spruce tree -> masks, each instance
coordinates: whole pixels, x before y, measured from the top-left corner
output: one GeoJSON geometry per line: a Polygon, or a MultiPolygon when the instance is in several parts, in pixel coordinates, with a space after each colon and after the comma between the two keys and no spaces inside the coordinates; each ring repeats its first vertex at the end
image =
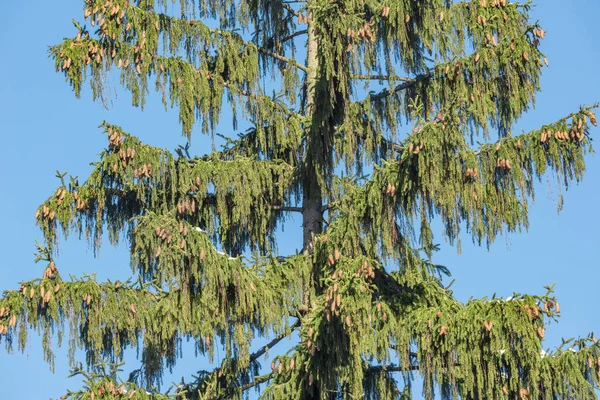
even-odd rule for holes
{"type": "Polygon", "coordinates": [[[107,121],[100,124],[109,141],[86,181],[60,176],[62,184],[35,212],[43,237],[36,259],[46,265],[42,277],[4,294],[0,301],[0,340],[23,351],[30,329],[40,332],[46,360],[53,365],[52,339],[67,334],[71,368],[85,377],[83,388],[65,394],[67,399],[237,399],[258,387],[263,399],[407,399],[420,393],[427,399],[593,399],[600,382],[600,348],[593,337],[582,338],[550,354],[541,350],[546,324],[561,312],[551,288],[542,295],[517,295],[508,300],[489,298],[458,302],[440,277],[447,271],[433,261],[435,225],[448,242],[460,247],[460,236],[470,236],[476,245],[489,245],[501,234],[527,229],[529,204],[540,176],[554,174],[560,187],[581,179],[585,169],[584,156],[591,151],[590,125],[596,125],[595,106],[586,106],[530,132],[512,136],[513,123],[533,104],[545,58],[539,47],[546,32],[528,17],[531,4],[492,0],[454,1],[446,0],[179,0],[84,0],[85,25],[76,22],[74,36],[49,49],[58,73],[64,74],[78,97],[87,80],[95,99],[106,100],[106,75],[118,74],[134,105],[142,107],[152,88],[161,95],[165,107],[178,110],[183,134],[188,141],[194,131],[214,135],[224,105],[233,111],[233,132],[239,118],[251,129],[225,137],[222,150],[191,157],[186,146],[172,152],[151,146],[107,121]],[[54,262],[59,237],[72,233],[87,238],[97,251],[105,234],[113,245],[125,238],[130,246],[131,281],[99,282],[92,277],[64,279],[54,262]],[[177,362],[185,340],[193,341],[197,353],[212,359],[216,349],[224,349],[225,359],[171,389],[161,381],[164,373],[177,362]],[[276,234],[292,212],[302,216],[302,239],[296,254],[278,254],[276,234]],[[141,364],[127,379],[116,372],[128,348],[138,348],[141,364]],[[282,338],[297,335],[293,347],[280,344],[282,338]],[[84,350],[85,361],[74,358],[77,349],[84,350]]]}

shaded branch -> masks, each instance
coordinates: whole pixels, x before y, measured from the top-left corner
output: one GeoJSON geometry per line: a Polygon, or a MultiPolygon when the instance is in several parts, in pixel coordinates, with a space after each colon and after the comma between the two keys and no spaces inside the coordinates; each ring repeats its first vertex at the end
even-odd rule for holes
{"type": "Polygon", "coordinates": [[[282,2],[282,7],[286,10],[292,15],[297,17],[303,14],[293,9],[289,4],[283,3],[282,2]]]}
{"type": "Polygon", "coordinates": [[[215,400],[228,399],[232,398],[231,396],[232,392],[238,389],[243,392],[267,381],[273,377],[274,373],[268,374],[256,377],[255,380],[247,384],[238,387],[234,387],[229,390],[227,394],[223,394],[215,397],[210,397],[209,400],[215,400]]]}
{"type": "Polygon", "coordinates": [[[329,210],[337,206],[337,204],[336,202],[332,202],[327,204],[326,204],[321,207],[321,212],[324,212],[329,210]]]}
{"type": "Polygon", "coordinates": [[[276,345],[282,340],[290,335],[293,331],[301,326],[301,322],[299,318],[295,323],[291,326],[289,331],[282,334],[273,339],[273,340],[262,347],[254,353],[250,355],[250,362],[256,361],[259,358],[264,354],[270,349],[276,345]]]}
{"type": "Polygon", "coordinates": [[[404,80],[404,83],[397,85],[393,90],[385,89],[378,93],[372,94],[368,97],[372,101],[377,101],[387,97],[405,89],[409,88],[417,84],[419,81],[428,79],[432,76],[429,70],[426,74],[417,75],[414,79],[402,78],[398,80],[404,80]]]}
{"type": "Polygon", "coordinates": [[[384,372],[399,372],[412,371],[416,371],[420,370],[420,367],[416,365],[412,365],[404,367],[402,366],[397,366],[393,364],[386,366],[372,366],[367,369],[367,372],[371,373],[384,372]]]}
{"type": "Polygon", "coordinates": [[[290,212],[300,212],[300,214],[303,210],[302,207],[283,206],[272,206],[273,211],[274,210],[290,212]]]}
{"type": "Polygon", "coordinates": [[[281,43],[283,43],[296,37],[308,33],[308,30],[304,29],[305,30],[301,30],[287,36],[280,40],[281,43]]]}
{"type": "Polygon", "coordinates": [[[415,79],[403,77],[399,77],[387,75],[350,75],[351,80],[352,79],[361,80],[387,80],[396,81],[411,82],[415,79]]]}
{"type": "Polygon", "coordinates": [[[305,72],[308,72],[308,68],[305,66],[292,59],[285,57],[273,52],[261,47],[257,47],[257,50],[261,53],[269,56],[280,61],[284,62],[296,67],[301,70],[305,72]]]}
{"type": "Polygon", "coordinates": [[[267,381],[272,378],[274,374],[270,372],[270,374],[263,375],[256,378],[254,381],[240,387],[240,391],[245,391],[258,385],[267,381]]]}
{"type": "Polygon", "coordinates": [[[266,100],[271,101],[275,105],[285,114],[289,116],[299,115],[292,111],[278,102],[273,101],[269,96],[264,95],[260,95],[254,94],[245,89],[240,88],[235,85],[231,84],[230,82],[224,81],[221,75],[215,76],[211,71],[199,69],[195,69],[199,73],[204,73],[207,75],[207,79],[215,81],[232,91],[234,91],[242,95],[250,98],[259,102],[266,100]]]}

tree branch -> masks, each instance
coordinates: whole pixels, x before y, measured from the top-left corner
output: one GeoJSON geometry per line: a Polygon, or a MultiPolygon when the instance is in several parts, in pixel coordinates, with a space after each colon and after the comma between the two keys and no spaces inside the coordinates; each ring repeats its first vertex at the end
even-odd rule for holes
{"type": "Polygon", "coordinates": [[[384,80],[399,81],[410,82],[414,80],[415,79],[403,77],[399,77],[387,75],[350,75],[351,80],[352,79],[361,80],[384,80]]]}
{"type": "Polygon", "coordinates": [[[308,33],[308,30],[306,29],[302,30],[301,30],[287,36],[280,40],[281,43],[283,43],[296,37],[308,33]]]}
{"type": "MultiPolygon", "coordinates": [[[[416,371],[420,370],[420,366],[416,365],[403,366],[399,366],[392,364],[385,366],[381,365],[377,366],[371,366],[367,368],[367,372],[379,372],[383,371],[390,372],[399,372],[412,371],[416,371]]],[[[411,352],[410,355],[412,357],[416,357],[416,353],[411,352]]],[[[460,363],[455,363],[454,366],[460,366],[460,363]]]]}
{"type": "Polygon", "coordinates": [[[373,101],[377,101],[387,97],[396,93],[402,90],[409,88],[413,86],[417,83],[417,80],[411,80],[413,81],[408,81],[402,84],[398,85],[391,91],[389,89],[385,89],[379,93],[370,95],[370,100],[373,101]]]}
{"type": "Polygon", "coordinates": [[[254,387],[271,379],[274,374],[270,373],[271,374],[268,374],[257,377],[254,381],[240,387],[240,389],[242,392],[254,387]]]}
{"type": "Polygon", "coordinates": [[[398,85],[392,90],[386,89],[376,94],[371,94],[369,98],[372,101],[377,101],[394,94],[400,91],[411,87],[415,85],[420,81],[428,79],[432,76],[429,70],[426,74],[417,75],[414,79],[402,78],[404,83],[398,85]]]}
{"type": "Polygon", "coordinates": [[[398,372],[413,371],[417,371],[421,368],[420,367],[415,365],[411,365],[406,367],[398,366],[391,364],[393,365],[383,366],[372,366],[367,369],[368,372],[374,373],[383,371],[388,372],[398,372]]]}
{"type": "MultiPolygon", "coordinates": [[[[580,111],[571,113],[554,122],[555,124],[560,122],[565,121],[577,115],[583,110],[588,111],[600,107],[600,102],[589,106],[582,107],[580,111]]],[[[382,141],[384,141],[389,148],[400,153],[406,149],[407,145],[393,142],[382,137],[382,141]]],[[[513,139],[530,135],[530,133],[523,133],[525,134],[510,137],[510,138],[505,137],[501,138],[497,141],[489,143],[484,143],[483,146],[490,146],[495,147],[500,145],[508,139],[513,138],[513,139]]],[[[481,148],[477,150],[471,148],[467,146],[468,151],[470,151],[476,156],[480,156],[481,152],[481,148]]],[[[429,124],[433,122],[428,122],[429,124]]]]}
{"type": "Polygon", "coordinates": [[[274,210],[290,212],[300,212],[300,214],[303,210],[302,207],[281,206],[280,206],[272,206],[273,211],[274,210]]]}
{"type": "Polygon", "coordinates": [[[290,328],[289,332],[287,332],[278,336],[268,343],[262,347],[254,353],[250,355],[250,362],[256,361],[259,358],[264,354],[270,349],[276,345],[282,340],[290,335],[293,331],[301,326],[301,322],[299,318],[290,328]]]}
{"type": "Polygon", "coordinates": [[[211,397],[210,400],[215,400],[228,399],[232,398],[231,394],[235,389],[239,389],[241,393],[254,387],[267,381],[273,377],[274,373],[270,373],[262,376],[255,377],[255,380],[247,384],[229,389],[227,394],[220,395],[216,397],[211,397]]]}
{"type": "MultiPolygon", "coordinates": [[[[231,398],[231,395],[237,390],[243,392],[269,380],[274,374],[270,373],[262,376],[255,377],[255,380],[247,384],[240,386],[233,386],[229,385],[225,388],[226,394],[223,394],[216,397],[212,397],[211,400],[227,399],[231,398]]],[[[254,362],[282,340],[287,337],[296,329],[301,326],[301,322],[299,318],[291,327],[289,331],[278,336],[255,352],[250,355],[249,362],[250,363],[254,362]]],[[[218,373],[223,367],[214,369],[211,374],[218,373]]]]}
{"type": "Polygon", "coordinates": [[[305,72],[308,72],[308,68],[305,66],[292,59],[285,57],[273,52],[261,47],[257,47],[257,50],[261,53],[269,56],[280,61],[284,62],[296,67],[301,70],[305,72]]]}
{"type": "Polygon", "coordinates": [[[262,95],[262,96],[254,94],[244,89],[242,89],[226,81],[224,81],[220,75],[216,76],[212,74],[212,72],[207,70],[197,69],[196,71],[199,73],[205,73],[208,79],[212,80],[216,80],[225,87],[240,94],[244,96],[249,97],[257,101],[265,100],[265,98],[273,102],[273,104],[280,108],[282,112],[289,116],[293,116],[298,114],[284,107],[279,103],[274,101],[268,96],[262,95]]]}
{"type": "Polygon", "coordinates": [[[329,210],[333,208],[337,205],[336,202],[332,202],[327,204],[326,204],[321,207],[321,211],[324,212],[329,210]]]}
{"type": "Polygon", "coordinates": [[[282,2],[282,7],[288,11],[288,12],[294,16],[298,17],[298,16],[302,15],[301,13],[293,9],[289,4],[283,3],[282,2]]]}

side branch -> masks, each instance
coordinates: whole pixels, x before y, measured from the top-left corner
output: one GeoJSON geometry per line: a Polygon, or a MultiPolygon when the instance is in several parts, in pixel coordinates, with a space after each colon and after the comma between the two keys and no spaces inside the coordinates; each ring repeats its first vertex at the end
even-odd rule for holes
{"type": "Polygon", "coordinates": [[[350,75],[351,80],[352,79],[359,80],[381,80],[396,81],[411,82],[415,79],[410,78],[393,76],[387,75],[350,75]]]}
{"type": "Polygon", "coordinates": [[[420,367],[416,365],[410,365],[405,367],[392,364],[393,365],[383,366],[372,366],[367,369],[367,371],[371,373],[384,372],[399,372],[412,371],[416,371],[420,370],[420,367]]]}
{"type": "Polygon", "coordinates": [[[375,94],[371,94],[369,98],[372,101],[377,101],[385,98],[405,89],[409,88],[417,84],[419,81],[428,79],[431,77],[431,73],[429,71],[425,74],[418,75],[413,79],[403,78],[397,79],[405,82],[398,85],[392,90],[386,89],[380,92],[375,94]]]}
{"type": "MultiPolygon", "coordinates": [[[[273,377],[274,373],[269,373],[271,374],[268,374],[256,377],[255,380],[247,384],[243,385],[239,387],[240,392],[243,392],[267,381],[273,377]]],[[[230,394],[225,394],[227,395],[220,395],[217,397],[213,397],[209,399],[211,400],[219,400],[223,399],[223,400],[231,398],[230,394]]]]}
{"type": "MultiPolygon", "coordinates": [[[[412,138],[407,138],[401,143],[397,143],[384,138],[382,140],[388,148],[401,154],[408,148],[412,138]]],[[[600,102],[592,105],[581,107],[580,111],[571,113],[552,123],[557,124],[564,122],[574,117],[579,116],[583,113],[587,113],[594,109],[600,108],[600,102]]],[[[490,148],[488,147],[496,148],[510,140],[528,137],[532,135],[532,133],[525,133],[525,134],[509,137],[505,137],[493,142],[483,144],[482,148],[490,148]]],[[[467,146],[465,146],[466,151],[472,152],[476,156],[481,156],[482,149],[473,149],[467,146]]],[[[437,117],[435,119],[427,123],[423,128],[432,126],[443,121],[437,117]]],[[[593,123],[595,122],[595,117],[593,123]]]]}
{"type": "Polygon", "coordinates": [[[269,350],[279,343],[282,340],[287,337],[295,330],[301,326],[301,322],[299,318],[295,323],[291,326],[289,331],[278,336],[268,343],[262,347],[254,353],[250,355],[250,362],[256,361],[259,358],[269,350]]]}
{"type": "Polygon", "coordinates": [[[308,72],[308,68],[305,66],[292,59],[285,57],[261,47],[257,47],[257,50],[261,53],[269,56],[275,59],[289,64],[296,67],[301,70],[305,72],[308,72]]]}
{"type": "Polygon", "coordinates": [[[307,32],[309,31],[305,29],[293,33],[287,36],[280,40],[281,43],[283,43],[292,39],[293,39],[298,36],[309,33],[307,32]]]}
{"type": "Polygon", "coordinates": [[[297,17],[302,15],[301,13],[293,9],[289,4],[283,3],[282,2],[282,7],[286,10],[292,15],[297,17]]]}
{"type": "Polygon", "coordinates": [[[245,89],[243,89],[226,81],[219,75],[215,76],[212,72],[208,70],[196,69],[197,73],[206,74],[208,80],[216,81],[231,91],[235,92],[243,96],[245,96],[257,101],[258,102],[265,100],[272,102],[276,106],[285,114],[289,116],[299,115],[298,114],[283,106],[280,102],[276,102],[272,100],[270,96],[260,95],[254,94],[245,89]]]}
{"type": "Polygon", "coordinates": [[[273,206],[272,208],[273,210],[289,212],[300,212],[300,214],[303,210],[302,207],[281,206],[280,206],[273,206]]]}
{"type": "Polygon", "coordinates": [[[242,392],[252,388],[258,385],[267,381],[272,378],[274,374],[270,372],[270,374],[263,375],[256,378],[254,381],[240,387],[240,389],[242,392]]]}

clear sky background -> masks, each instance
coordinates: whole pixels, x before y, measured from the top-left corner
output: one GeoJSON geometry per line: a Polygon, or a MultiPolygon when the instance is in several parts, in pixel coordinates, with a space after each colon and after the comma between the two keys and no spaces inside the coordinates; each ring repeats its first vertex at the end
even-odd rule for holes
{"type": "MultiPolygon", "coordinates": [[[[117,124],[151,145],[172,149],[186,141],[181,137],[176,112],[164,112],[157,96],[151,96],[145,112],[131,107],[129,97],[121,91],[108,111],[92,101],[88,90],[77,100],[62,75],[55,73],[52,60],[47,57],[47,47],[73,35],[72,18],[82,20],[83,2],[79,0],[44,1],[29,0],[8,2],[3,7],[3,21],[0,25],[0,125],[0,168],[2,175],[0,202],[0,290],[19,288],[18,282],[41,277],[44,266],[33,263],[34,241],[42,239],[33,217],[38,205],[54,192],[59,183],[54,171],[67,171],[83,180],[91,170],[89,163],[98,159],[98,154],[106,145],[106,138],[97,127],[104,120],[117,124]]],[[[566,193],[564,210],[557,215],[558,192],[546,180],[538,185],[536,201],[531,207],[529,232],[500,237],[489,250],[471,245],[470,239],[464,236],[462,255],[444,244],[434,261],[450,268],[456,281],[453,288],[459,300],[496,294],[505,298],[515,292],[544,293],[543,286],[557,282],[555,289],[561,304],[562,318],[547,330],[545,346],[551,348],[560,343],[560,338],[585,335],[594,330],[600,333],[600,319],[598,287],[600,282],[600,210],[597,205],[600,194],[600,157],[593,155],[587,158],[588,171],[582,183],[572,185],[566,193]]],[[[538,0],[532,15],[548,32],[541,49],[548,57],[551,67],[543,69],[542,86],[536,107],[523,118],[514,133],[535,128],[575,111],[582,105],[600,101],[600,34],[598,28],[599,0],[538,0]]],[[[3,342],[0,348],[0,399],[39,399],[58,398],[69,388],[78,388],[78,380],[67,379],[66,348],[57,349],[56,373],[52,374],[42,357],[40,337],[32,333],[25,353],[7,354],[3,342]]],[[[63,246],[57,264],[62,276],[97,273],[98,280],[125,279],[131,275],[126,247],[104,247],[98,259],[94,258],[86,243],[71,237],[63,246]]],[[[188,376],[203,366],[189,354],[177,367],[174,376],[188,376]]],[[[210,151],[211,140],[195,131],[191,153],[200,154],[210,151]]],[[[283,253],[294,250],[296,243],[282,241],[279,246],[283,253]]],[[[130,359],[126,371],[137,368],[136,360],[130,359]]],[[[600,137],[600,129],[594,129],[591,136],[600,137]]],[[[229,126],[224,125],[220,132],[230,133],[229,126]]],[[[437,241],[443,241],[440,231],[437,241]]]]}

